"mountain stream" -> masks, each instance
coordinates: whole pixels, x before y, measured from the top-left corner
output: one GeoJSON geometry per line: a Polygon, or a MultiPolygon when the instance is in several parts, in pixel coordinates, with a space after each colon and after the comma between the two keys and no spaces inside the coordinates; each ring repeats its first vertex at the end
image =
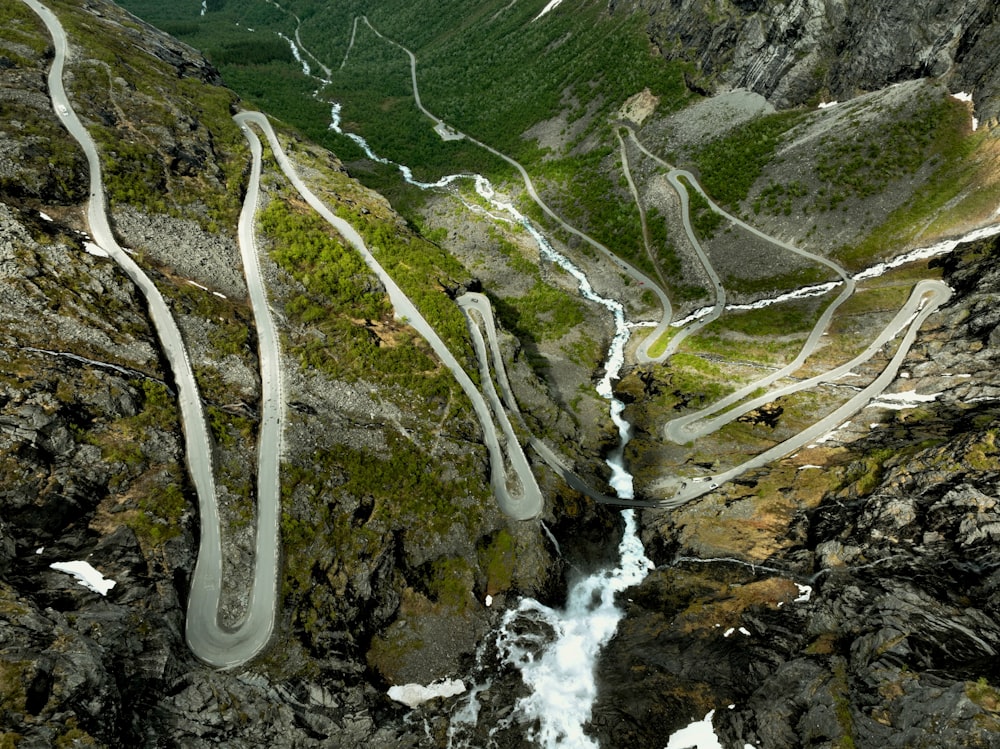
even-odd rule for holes
{"type": "MultiPolygon", "coordinates": [[[[516,668],[530,693],[518,700],[512,713],[500,721],[493,731],[511,727],[514,723],[527,725],[527,739],[543,747],[597,747],[597,743],[584,732],[597,691],[594,669],[599,651],[611,639],[624,612],[615,605],[615,594],[642,581],[652,566],[639,539],[633,510],[623,510],[624,530],[618,549],[619,565],[586,576],[571,585],[564,609],[554,609],[530,598],[522,598],[517,607],[507,611],[495,635],[495,646],[502,666],[516,668]]],[[[473,179],[477,194],[528,232],[538,245],[542,259],[554,263],[576,279],[581,296],[606,308],[613,317],[615,330],[605,361],[604,373],[595,390],[609,403],[610,417],[619,431],[619,441],[606,460],[611,472],[610,484],[620,499],[634,498],[633,479],[624,464],[623,452],[630,438],[630,424],[623,418],[624,403],[614,396],[613,384],[619,377],[632,327],[620,302],[597,294],[583,271],[557,250],[535,226],[509,202],[499,197],[489,180],[478,174],[450,174],[432,183],[416,181],[410,168],[377,155],[363,137],[341,130],[340,104],[332,104],[330,128],[356,142],[371,160],[384,164],[394,164],[407,182],[422,189],[443,188],[460,179],[473,179]]],[[[471,746],[465,737],[477,723],[480,711],[478,695],[489,686],[489,677],[479,677],[485,680],[473,687],[453,715],[449,736],[451,747],[471,746]]]]}

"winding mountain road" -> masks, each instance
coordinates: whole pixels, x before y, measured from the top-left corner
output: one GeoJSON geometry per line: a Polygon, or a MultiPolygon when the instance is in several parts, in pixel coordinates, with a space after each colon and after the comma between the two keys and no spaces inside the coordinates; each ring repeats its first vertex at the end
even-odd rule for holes
{"type": "Polygon", "coordinates": [[[358,232],[345,220],[337,216],[311,191],[298,174],[265,116],[256,112],[246,112],[236,116],[243,126],[254,124],[263,131],[282,171],[305,201],[341,234],[360,255],[386,288],[397,319],[405,319],[428,343],[442,362],[452,373],[470,400],[483,429],[484,440],[490,456],[491,484],[501,510],[514,519],[525,520],[537,517],[543,509],[544,499],[522,448],[514,436],[506,417],[501,418],[501,431],[505,436],[506,459],[499,440],[492,410],[479,390],[437,333],[418,309],[377,261],[358,232]],[[508,476],[507,464],[514,475],[508,476]]]}
{"type": "MultiPolygon", "coordinates": [[[[915,340],[920,327],[927,318],[951,298],[953,291],[941,281],[925,280],[917,284],[909,299],[893,322],[909,317],[904,326],[906,331],[889,363],[874,380],[831,413],[792,437],[760,453],[744,463],[720,473],[682,482],[673,495],[661,502],[661,507],[674,507],[682,505],[716,488],[720,484],[730,480],[750,470],[762,467],[797,450],[838,427],[879,395],[892,383],[915,340]]],[[[796,384],[773,391],[762,400],[767,401],[799,389],[796,384]]],[[[860,356],[841,367],[844,373],[863,360],[860,356]]],[[[890,340],[895,334],[888,328],[879,335],[890,340]]],[[[833,378],[832,373],[814,379],[813,384],[833,378]]],[[[873,343],[867,352],[868,358],[879,350],[873,343]]],[[[732,420],[727,412],[726,421],[732,420]]]]}
{"type": "MultiPolygon", "coordinates": [[[[74,110],[61,81],[69,44],[64,29],[54,13],[36,0],[22,0],[41,18],[52,37],[55,53],[47,81],[54,109],[87,157],[90,182],[87,221],[94,241],[122,268],[143,294],[161,346],[168,361],[177,389],[185,442],[185,458],[198,498],[201,533],[197,560],[191,581],[186,622],[186,638],[192,653],[215,668],[235,667],[260,653],[271,637],[275,617],[279,563],[279,471],[283,402],[277,336],[270,318],[253,239],[253,215],[256,205],[257,181],[252,179],[240,221],[240,245],[259,338],[264,400],[258,450],[258,518],[255,575],[247,611],[238,626],[229,628],[219,624],[218,611],[222,587],[221,534],[212,458],[213,447],[191,364],[174,317],[155,284],[118,244],[109,226],[100,161],[96,145],[74,110]]],[[[258,143],[254,156],[253,170],[259,181],[260,151],[258,143]]]]}
{"type": "Polygon", "coordinates": [[[660,322],[649,337],[658,337],[659,331],[668,329],[671,320],[672,310],[669,298],[664,290],[645,274],[621,258],[599,241],[568,223],[542,200],[529,174],[523,166],[513,158],[465,133],[456,129],[436,116],[425,107],[420,98],[416,75],[417,59],[413,52],[403,45],[379,32],[370,22],[367,17],[363,17],[364,22],[378,37],[402,50],[410,58],[411,82],[415,104],[422,113],[435,123],[435,127],[440,126],[446,127],[454,136],[463,138],[506,162],[516,169],[532,201],[565,231],[580,239],[601,253],[607,260],[637,283],[655,294],[663,311],[660,322]]]}

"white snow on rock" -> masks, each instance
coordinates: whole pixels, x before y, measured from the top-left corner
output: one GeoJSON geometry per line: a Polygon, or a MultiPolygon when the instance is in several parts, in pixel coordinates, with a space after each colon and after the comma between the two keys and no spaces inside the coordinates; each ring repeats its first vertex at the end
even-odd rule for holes
{"type": "Polygon", "coordinates": [[[811,448],[829,441],[836,437],[837,432],[849,426],[852,422],[848,421],[817,439],[813,444],[809,446],[811,448]]]}
{"type": "Polygon", "coordinates": [[[813,589],[810,585],[804,585],[796,583],[796,587],[798,588],[800,595],[792,602],[806,602],[810,600],[813,589]]]}
{"type": "Polygon", "coordinates": [[[550,11],[554,9],[561,4],[562,0],[551,0],[547,4],[542,10],[533,20],[533,21],[537,20],[550,11]]]}
{"type": "Polygon", "coordinates": [[[413,708],[431,699],[442,697],[449,697],[464,693],[466,689],[464,682],[458,679],[450,680],[445,679],[426,686],[415,683],[391,686],[387,693],[390,698],[407,706],[413,708]]]}
{"type": "Polygon", "coordinates": [[[834,101],[824,102],[819,103],[818,106],[819,109],[824,109],[836,106],[839,102],[835,100],[834,101]]]}
{"type": "Polygon", "coordinates": [[[921,394],[911,390],[897,393],[884,393],[872,400],[869,404],[870,407],[877,407],[895,410],[899,410],[916,407],[923,403],[932,402],[936,400],[939,394],[921,394]]]}
{"type": "Polygon", "coordinates": [[[671,735],[665,749],[723,749],[722,745],[714,731],[712,724],[712,718],[715,711],[711,710],[703,720],[694,722],[671,735]]]}
{"type": "Polygon", "coordinates": [[[84,243],[84,250],[89,254],[100,257],[109,257],[109,253],[95,243],[90,241],[84,243]]]}
{"type": "Polygon", "coordinates": [[[116,581],[106,578],[88,562],[76,560],[77,561],[50,563],[50,568],[78,577],[79,584],[105,597],[107,592],[116,585],[116,581]]]}

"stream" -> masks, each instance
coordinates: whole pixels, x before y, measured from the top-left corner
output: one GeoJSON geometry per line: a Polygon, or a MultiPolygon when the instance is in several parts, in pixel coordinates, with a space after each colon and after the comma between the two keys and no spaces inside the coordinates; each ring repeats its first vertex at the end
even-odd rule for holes
{"type": "MultiPolygon", "coordinates": [[[[598,747],[597,743],[584,732],[597,692],[594,669],[599,652],[612,637],[624,612],[615,605],[615,594],[641,582],[653,565],[643,551],[633,510],[623,510],[624,532],[618,548],[619,566],[590,574],[571,585],[564,609],[554,609],[530,598],[522,598],[517,607],[507,611],[495,635],[495,646],[502,665],[518,670],[530,694],[518,700],[511,712],[493,730],[524,723],[527,739],[544,747],[598,747]]],[[[631,330],[622,303],[597,294],[583,271],[553,247],[546,237],[511,203],[498,196],[490,180],[478,174],[449,174],[432,183],[415,180],[410,168],[377,155],[363,137],[341,130],[340,103],[332,103],[330,128],[354,141],[372,161],[397,167],[406,182],[423,189],[443,188],[461,179],[473,179],[477,194],[526,230],[537,243],[542,260],[554,263],[575,278],[580,295],[606,308],[613,317],[615,331],[606,356],[603,375],[595,389],[609,404],[609,415],[619,432],[619,441],[606,460],[611,472],[610,484],[620,499],[634,498],[633,480],[624,463],[624,451],[631,435],[631,424],[622,416],[626,404],[614,396],[613,385],[620,375],[631,330]]],[[[471,747],[469,735],[480,714],[479,694],[489,687],[490,678],[483,675],[453,713],[448,742],[453,747],[471,747]]]]}

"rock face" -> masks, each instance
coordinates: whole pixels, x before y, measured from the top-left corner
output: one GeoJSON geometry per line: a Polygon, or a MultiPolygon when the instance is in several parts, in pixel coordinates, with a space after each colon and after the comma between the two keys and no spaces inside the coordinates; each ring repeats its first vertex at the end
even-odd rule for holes
{"type": "Polygon", "coordinates": [[[781,108],[818,100],[842,100],[904,80],[944,76],[954,91],[968,90],[974,94],[980,118],[996,118],[1000,112],[1000,44],[1000,16],[995,4],[986,0],[955,2],[893,0],[888,3],[861,3],[838,0],[789,0],[785,2],[726,2],[635,0],[623,3],[611,2],[612,11],[629,10],[649,14],[649,35],[665,57],[692,61],[700,75],[698,86],[711,91],[720,85],[747,88],[764,96],[781,108]]]}
{"type": "MultiPolygon", "coordinates": [[[[943,386],[937,401],[918,416],[902,415],[847,447],[842,480],[811,509],[801,508],[776,534],[786,545],[765,555],[713,560],[683,529],[699,511],[659,524],[659,538],[648,537],[657,571],[629,595],[628,616],[601,660],[602,687],[592,730],[605,744],[621,747],[651,747],[666,734],[716,709],[714,724],[725,746],[799,747],[814,746],[900,747],[995,746],[1000,728],[1000,693],[992,685],[1000,656],[1000,593],[998,567],[1000,449],[995,430],[997,371],[995,292],[999,279],[1000,240],[963,246],[942,262],[945,280],[959,292],[912,352],[908,365],[915,382],[943,386]]],[[[709,522],[722,527],[740,504],[733,503],[709,522]]]]}

